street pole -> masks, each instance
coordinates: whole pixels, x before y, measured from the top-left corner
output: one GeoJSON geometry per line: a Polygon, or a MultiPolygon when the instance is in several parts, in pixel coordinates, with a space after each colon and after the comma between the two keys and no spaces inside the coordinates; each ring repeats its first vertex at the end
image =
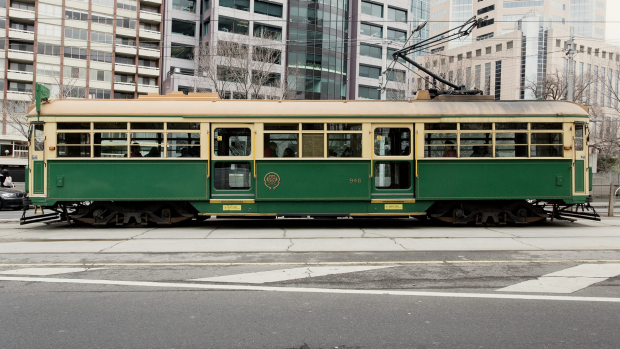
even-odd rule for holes
{"type": "Polygon", "coordinates": [[[568,59],[568,76],[567,97],[567,101],[573,101],[574,89],[574,51],[575,53],[574,46],[574,27],[570,26],[570,38],[568,42],[567,41],[568,47],[568,53],[567,51],[568,59]]]}
{"type": "Polygon", "coordinates": [[[613,217],[614,215],[614,207],[615,203],[614,196],[614,185],[612,180],[610,183],[610,193],[609,202],[608,213],[608,217],[613,217]]]}

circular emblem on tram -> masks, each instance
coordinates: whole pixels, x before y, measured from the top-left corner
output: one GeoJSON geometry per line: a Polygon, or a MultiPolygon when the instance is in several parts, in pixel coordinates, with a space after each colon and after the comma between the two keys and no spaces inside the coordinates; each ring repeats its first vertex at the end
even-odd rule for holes
{"type": "Polygon", "coordinates": [[[270,172],[265,175],[264,180],[265,185],[270,189],[268,190],[274,190],[279,186],[280,182],[280,178],[278,174],[274,172],[270,172]]]}

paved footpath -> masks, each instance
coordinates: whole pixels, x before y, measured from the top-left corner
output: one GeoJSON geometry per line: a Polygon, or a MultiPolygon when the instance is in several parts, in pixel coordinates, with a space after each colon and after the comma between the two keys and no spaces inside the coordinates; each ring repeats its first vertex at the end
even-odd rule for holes
{"type": "Polygon", "coordinates": [[[327,220],[210,220],[203,222],[195,222],[188,226],[169,228],[150,227],[140,228],[97,228],[69,225],[64,223],[19,225],[15,222],[0,223],[0,254],[48,253],[141,253],[268,252],[361,252],[446,251],[572,251],[595,250],[620,250],[620,217],[610,217],[599,222],[583,220],[574,223],[559,221],[525,227],[507,226],[488,227],[470,226],[461,227],[427,223],[415,220],[355,220],[349,219],[327,220]]]}

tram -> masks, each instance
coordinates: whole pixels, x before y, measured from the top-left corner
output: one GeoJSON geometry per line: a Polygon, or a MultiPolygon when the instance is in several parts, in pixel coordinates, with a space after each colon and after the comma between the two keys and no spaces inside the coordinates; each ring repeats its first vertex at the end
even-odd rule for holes
{"type": "Polygon", "coordinates": [[[545,219],[566,209],[587,203],[591,187],[591,170],[588,166],[588,109],[576,103],[553,101],[493,101],[484,96],[439,96],[433,99],[423,90],[413,101],[314,101],[220,100],[216,94],[198,93],[141,96],[138,100],[58,100],[45,103],[46,89],[37,84],[37,104],[28,112],[31,126],[26,188],[32,204],[62,213],[65,220],[97,225],[175,224],[182,221],[210,217],[408,217],[433,218],[456,224],[470,223],[525,224],[545,219]]]}

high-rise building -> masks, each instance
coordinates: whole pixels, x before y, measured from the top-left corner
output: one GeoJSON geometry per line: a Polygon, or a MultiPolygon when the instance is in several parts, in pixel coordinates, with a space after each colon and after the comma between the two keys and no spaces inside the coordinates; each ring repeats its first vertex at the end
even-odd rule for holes
{"type": "Polygon", "coordinates": [[[141,94],[159,91],[162,0],[8,0],[0,0],[0,84],[3,109],[3,134],[12,132],[7,121],[7,111],[32,102],[33,83],[41,83],[50,89],[53,98],[86,98],[117,99],[136,98],[141,94]]]}
{"type": "Polygon", "coordinates": [[[289,2],[236,0],[197,3],[192,0],[173,0],[167,9],[164,36],[166,51],[170,45],[170,55],[165,54],[163,92],[178,91],[217,91],[225,98],[277,98],[314,99],[405,99],[409,94],[407,69],[399,64],[393,64],[391,53],[403,47],[411,31],[408,21],[411,17],[409,0],[389,0],[385,3],[342,0],[325,1],[293,0],[289,2]],[[279,82],[249,92],[244,82],[226,83],[222,82],[232,75],[242,76],[242,81],[250,81],[258,71],[257,64],[245,64],[240,61],[221,59],[232,42],[242,52],[251,47],[244,57],[254,62],[266,52],[273,57],[278,57],[276,64],[269,65],[270,76],[268,80],[279,82]],[[198,60],[205,55],[217,58],[217,78],[211,76],[198,60]],[[199,14],[181,13],[174,4],[185,4],[186,8],[200,8],[199,14]],[[210,51],[199,49],[199,45],[212,47],[210,51]]]}
{"type": "Polygon", "coordinates": [[[605,40],[606,4],[607,0],[570,0],[570,9],[569,7],[571,24],[575,29],[574,35],[605,40]]]}

